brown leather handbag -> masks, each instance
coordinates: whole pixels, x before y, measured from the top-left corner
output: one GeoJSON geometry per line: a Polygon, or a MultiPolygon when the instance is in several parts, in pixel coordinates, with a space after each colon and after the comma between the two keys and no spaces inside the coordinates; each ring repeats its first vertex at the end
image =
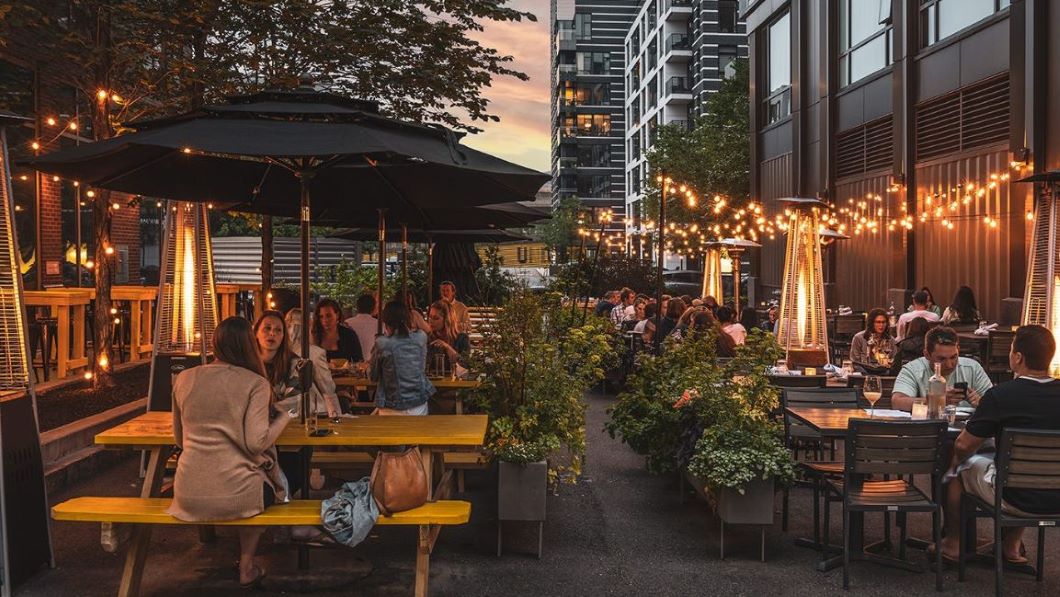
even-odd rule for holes
{"type": "Polygon", "coordinates": [[[376,457],[371,476],[371,489],[381,514],[385,516],[419,507],[425,504],[428,498],[428,479],[418,447],[412,447],[400,452],[379,452],[376,457]]]}

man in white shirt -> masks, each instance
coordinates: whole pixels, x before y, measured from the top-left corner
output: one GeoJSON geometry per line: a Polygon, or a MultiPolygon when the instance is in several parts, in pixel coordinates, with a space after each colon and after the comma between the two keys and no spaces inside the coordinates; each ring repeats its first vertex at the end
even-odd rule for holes
{"type": "Polygon", "coordinates": [[[377,307],[375,296],[370,293],[365,293],[359,297],[356,304],[357,314],[345,321],[346,326],[355,331],[359,340],[362,350],[362,354],[366,360],[370,357],[377,333],[378,323],[375,316],[377,307]]]}
{"type": "Polygon", "coordinates": [[[921,316],[929,322],[939,321],[939,317],[935,312],[927,310],[928,294],[922,290],[913,293],[912,298],[913,308],[899,317],[897,324],[897,334],[896,341],[900,341],[904,338],[906,328],[910,322],[921,316]]]}

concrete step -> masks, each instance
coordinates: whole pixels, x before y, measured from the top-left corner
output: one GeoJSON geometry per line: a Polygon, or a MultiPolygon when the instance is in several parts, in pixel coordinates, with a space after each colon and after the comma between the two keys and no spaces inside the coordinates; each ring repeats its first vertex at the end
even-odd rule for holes
{"type": "Polygon", "coordinates": [[[89,476],[102,469],[138,454],[128,450],[106,450],[94,444],[95,435],[132,418],[146,411],[147,398],[138,400],[45,432],[41,434],[41,449],[48,492],[54,492],[89,476]]]}

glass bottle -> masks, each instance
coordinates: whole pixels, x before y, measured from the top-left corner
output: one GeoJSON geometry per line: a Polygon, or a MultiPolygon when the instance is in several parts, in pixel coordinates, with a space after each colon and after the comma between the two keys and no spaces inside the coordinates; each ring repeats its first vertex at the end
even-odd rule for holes
{"type": "Polygon", "coordinates": [[[928,419],[937,419],[941,417],[943,408],[946,401],[946,380],[941,371],[941,363],[934,363],[935,370],[934,375],[929,379],[928,386],[928,419]]]}
{"type": "Polygon", "coordinates": [[[890,327],[893,327],[897,325],[897,320],[895,307],[892,301],[887,311],[887,315],[890,327]]]}

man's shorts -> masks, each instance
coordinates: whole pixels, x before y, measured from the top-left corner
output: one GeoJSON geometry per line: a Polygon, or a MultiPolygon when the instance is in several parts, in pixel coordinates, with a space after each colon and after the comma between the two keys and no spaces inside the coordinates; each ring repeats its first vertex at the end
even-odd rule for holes
{"type": "MultiPolygon", "coordinates": [[[[995,487],[996,469],[994,460],[991,455],[977,454],[968,458],[963,465],[967,467],[959,474],[965,491],[970,494],[993,506],[995,502],[995,487]]],[[[1027,513],[1003,501],[1002,508],[1004,513],[1016,516],[1034,517],[1035,515],[1027,513]]]]}

